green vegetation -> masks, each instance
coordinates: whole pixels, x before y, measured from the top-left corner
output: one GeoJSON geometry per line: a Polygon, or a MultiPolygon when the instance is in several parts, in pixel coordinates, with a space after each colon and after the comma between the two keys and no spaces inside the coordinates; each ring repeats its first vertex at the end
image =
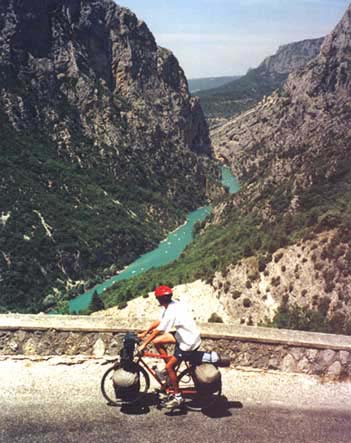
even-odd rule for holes
{"type": "Polygon", "coordinates": [[[94,144],[76,128],[72,130],[73,146],[67,149],[59,150],[46,133],[33,130],[18,132],[8,123],[7,117],[0,113],[0,166],[1,170],[0,217],[4,217],[0,223],[0,265],[1,273],[0,311],[36,312],[50,308],[56,303],[58,312],[67,312],[67,300],[85,291],[125,266],[143,253],[155,247],[168,231],[173,229],[182,222],[188,212],[200,206],[205,202],[204,191],[197,181],[202,181],[201,177],[211,176],[211,168],[200,164],[195,154],[163,146],[155,155],[150,147],[140,155],[140,147],[119,145],[119,158],[114,158],[117,146],[105,147],[105,155],[109,160],[98,158],[94,144]],[[189,173],[197,170],[197,175],[189,173]]]}
{"type": "Polygon", "coordinates": [[[207,90],[196,93],[201,99],[201,105],[207,118],[229,117],[233,115],[244,111],[252,107],[265,96],[270,95],[274,90],[279,88],[287,77],[286,75],[267,75],[259,69],[255,69],[250,71],[244,76],[220,87],[207,90]]]}
{"type": "Polygon", "coordinates": [[[90,304],[88,308],[84,310],[79,313],[81,315],[89,315],[95,312],[105,309],[104,303],[103,302],[101,298],[98,294],[97,291],[94,291],[92,299],[90,304]]]}
{"type": "Polygon", "coordinates": [[[327,313],[330,301],[331,300],[327,297],[322,298],[318,303],[316,309],[311,309],[304,306],[298,306],[296,303],[291,305],[289,303],[289,297],[285,296],[274,317],[273,320],[267,320],[261,323],[260,326],[308,331],[327,333],[331,333],[351,335],[351,320],[347,317],[345,313],[339,312],[333,313],[329,319],[327,313]]]}

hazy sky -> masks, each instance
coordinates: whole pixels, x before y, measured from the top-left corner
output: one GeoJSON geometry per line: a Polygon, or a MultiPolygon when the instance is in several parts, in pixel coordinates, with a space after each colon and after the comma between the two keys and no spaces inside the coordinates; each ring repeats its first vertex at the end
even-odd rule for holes
{"type": "Polygon", "coordinates": [[[171,49],[178,59],[188,78],[242,74],[250,67],[256,67],[266,56],[274,54],[280,45],[309,38],[321,37],[332,31],[341,18],[351,0],[152,0],[116,0],[118,4],[129,8],[141,19],[145,21],[157,40],[158,45],[171,49]]]}

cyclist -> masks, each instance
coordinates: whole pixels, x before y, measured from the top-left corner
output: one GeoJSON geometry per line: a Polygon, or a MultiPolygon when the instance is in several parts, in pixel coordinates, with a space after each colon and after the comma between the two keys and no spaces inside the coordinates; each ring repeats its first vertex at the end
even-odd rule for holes
{"type": "Polygon", "coordinates": [[[139,334],[139,338],[145,339],[139,347],[141,353],[149,343],[153,344],[161,355],[167,355],[165,345],[171,344],[175,344],[174,355],[166,360],[166,368],[170,383],[174,391],[174,395],[170,396],[164,404],[166,408],[172,409],[182,404],[184,401],[179,391],[176,373],[174,369],[175,365],[183,359],[190,352],[195,350],[199,347],[201,342],[200,335],[194,320],[185,307],[180,303],[172,300],[173,293],[172,288],[165,286],[158,286],[155,290],[155,295],[162,308],[160,319],[154,322],[143,332],[139,334]]]}

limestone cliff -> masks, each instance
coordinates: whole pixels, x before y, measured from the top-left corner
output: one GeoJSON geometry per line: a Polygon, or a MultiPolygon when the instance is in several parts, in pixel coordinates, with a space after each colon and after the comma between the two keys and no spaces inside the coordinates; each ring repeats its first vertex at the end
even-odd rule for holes
{"type": "Polygon", "coordinates": [[[190,97],[186,78],[174,55],[166,49],[158,47],[149,28],[130,11],[117,5],[111,0],[1,0],[0,7],[0,158],[2,172],[0,204],[1,225],[0,256],[0,307],[19,309],[40,309],[43,296],[54,286],[57,295],[65,291],[66,282],[91,279],[93,285],[96,274],[113,265],[112,273],[158,242],[166,231],[182,221],[186,212],[203,204],[211,186],[210,145],[207,126],[197,99],[190,97]]]}
{"type": "Polygon", "coordinates": [[[222,122],[231,117],[256,105],[264,96],[268,96],[276,89],[280,88],[286,80],[290,73],[305,66],[309,62],[319,54],[323,38],[319,38],[300,41],[281,46],[275,54],[266,58],[258,67],[249,70],[246,75],[236,80],[230,82],[220,87],[205,91],[199,93],[204,110],[209,121],[212,127],[216,127],[222,122]]]}
{"type": "Polygon", "coordinates": [[[289,74],[292,72],[304,67],[309,62],[319,54],[324,38],[320,38],[316,39],[309,39],[288,44],[280,46],[274,55],[266,58],[256,69],[263,74],[279,75],[280,74],[289,74]]]}

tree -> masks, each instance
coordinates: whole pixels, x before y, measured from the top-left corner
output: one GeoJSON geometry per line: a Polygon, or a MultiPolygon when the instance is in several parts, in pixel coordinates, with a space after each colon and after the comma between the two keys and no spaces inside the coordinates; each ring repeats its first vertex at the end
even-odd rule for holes
{"type": "Polygon", "coordinates": [[[95,290],[90,304],[89,309],[91,312],[94,312],[105,309],[104,303],[98,294],[96,290],[95,290]]]}

